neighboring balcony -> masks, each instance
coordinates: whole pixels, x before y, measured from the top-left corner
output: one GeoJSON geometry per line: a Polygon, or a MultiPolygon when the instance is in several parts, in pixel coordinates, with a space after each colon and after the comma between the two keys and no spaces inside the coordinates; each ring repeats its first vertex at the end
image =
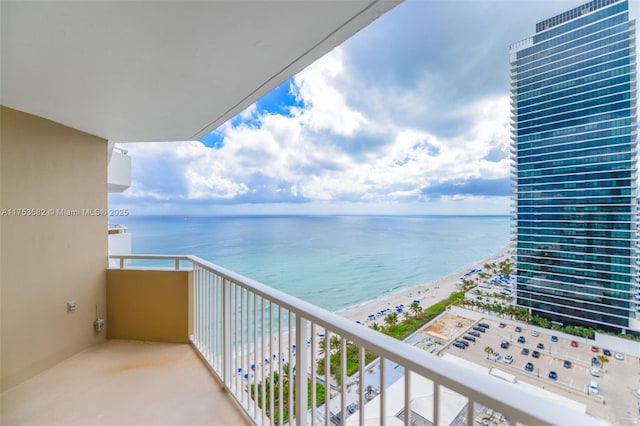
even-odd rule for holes
{"type": "Polygon", "coordinates": [[[3,415],[21,419],[15,424],[202,424],[225,425],[245,424],[346,425],[471,425],[491,418],[498,424],[566,424],[599,425],[605,422],[528,392],[502,380],[403,343],[306,302],[192,256],[127,256],[111,256],[127,268],[107,270],[107,336],[110,340],[73,357],[3,394],[3,415]]]}
{"type": "Polygon", "coordinates": [[[108,192],[123,192],[131,186],[131,158],[128,154],[127,150],[118,147],[114,147],[109,160],[107,174],[108,188],[108,192]]]}
{"type": "MultiPolygon", "coordinates": [[[[132,244],[131,239],[131,235],[128,231],[128,228],[122,225],[116,224],[108,224],[108,243],[109,255],[127,255],[131,254],[131,250],[132,244]]],[[[120,260],[109,258],[109,268],[119,267],[120,263],[120,260]]]]}

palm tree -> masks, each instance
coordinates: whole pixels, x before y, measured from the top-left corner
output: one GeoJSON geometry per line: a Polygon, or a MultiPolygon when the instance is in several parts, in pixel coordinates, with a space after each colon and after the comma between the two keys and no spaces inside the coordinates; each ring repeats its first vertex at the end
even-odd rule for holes
{"type": "Polygon", "coordinates": [[[607,356],[603,355],[598,355],[597,358],[600,362],[602,366],[602,371],[605,371],[604,367],[605,363],[607,363],[609,362],[609,358],[607,356]]]}
{"type": "Polygon", "coordinates": [[[385,317],[385,323],[391,327],[395,326],[397,324],[398,320],[398,315],[396,312],[392,312],[385,317]]]}
{"type": "Polygon", "coordinates": [[[381,331],[381,329],[380,325],[376,322],[374,322],[371,326],[372,329],[376,331],[381,331]]]}
{"type": "Polygon", "coordinates": [[[409,309],[414,315],[417,320],[419,316],[422,312],[422,309],[419,304],[420,303],[414,302],[410,305],[409,309]]]}
{"type": "Polygon", "coordinates": [[[511,260],[506,259],[499,263],[499,265],[500,271],[502,275],[511,275],[512,269],[512,265],[510,261],[511,260]]]}
{"type": "Polygon", "coordinates": [[[492,347],[488,346],[487,345],[484,349],[484,352],[487,353],[487,359],[488,359],[490,355],[494,352],[492,347]]]}
{"type": "Polygon", "coordinates": [[[335,335],[331,337],[330,342],[330,349],[333,351],[339,350],[340,348],[341,340],[337,335],[336,337],[335,335]]]}
{"type": "Polygon", "coordinates": [[[323,355],[325,354],[326,344],[326,340],[324,339],[318,341],[318,355],[322,356],[323,355]]]}
{"type": "Polygon", "coordinates": [[[516,307],[513,305],[508,305],[504,313],[511,319],[513,319],[516,312],[516,307]]]}

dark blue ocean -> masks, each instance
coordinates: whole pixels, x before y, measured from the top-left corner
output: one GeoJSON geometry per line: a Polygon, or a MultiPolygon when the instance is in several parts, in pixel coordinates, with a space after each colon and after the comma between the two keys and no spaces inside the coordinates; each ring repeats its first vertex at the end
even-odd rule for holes
{"type": "Polygon", "coordinates": [[[388,292],[392,292],[404,287],[424,284],[474,263],[492,254],[509,243],[509,216],[296,216],[135,216],[117,218],[117,223],[127,226],[132,236],[132,254],[192,254],[332,311],[368,301],[388,292]]]}

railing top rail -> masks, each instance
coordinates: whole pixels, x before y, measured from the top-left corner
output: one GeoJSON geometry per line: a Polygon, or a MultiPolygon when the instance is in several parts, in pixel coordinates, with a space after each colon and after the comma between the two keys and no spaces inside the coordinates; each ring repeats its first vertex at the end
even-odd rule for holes
{"type": "Polygon", "coordinates": [[[115,259],[137,259],[187,261],[200,268],[207,270],[241,286],[319,325],[339,334],[358,345],[374,352],[378,355],[397,363],[462,395],[472,395],[472,399],[488,407],[499,407],[503,414],[510,416],[525,424],[554,424],[561,425],[580,424],[585,426],[596,425],[606,425],[607,423],[594,417],[571,410],[558,403],[527,392],[497,378],[466,368],[462,374],[460,366],[410,345],[399,345],[397,340],[346,319],[336,314],[200,258],[192,255],[111,255],[115,259]]]}

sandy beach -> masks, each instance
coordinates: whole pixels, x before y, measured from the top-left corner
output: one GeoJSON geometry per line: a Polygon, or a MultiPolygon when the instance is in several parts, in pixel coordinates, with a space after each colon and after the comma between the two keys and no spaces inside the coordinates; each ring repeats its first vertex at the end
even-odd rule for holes
{"type": "MultiPolygon", "coordinates": [[[[456,283],[460,277],[472,269],[479,269],[488,263],[498,263],[508,257],[509,246],[505,246],[495,253],[475,263],[429,283],[415,286],[416,287],[406,288],[396,292],[384,295],[367,303],[336,312],[337,314],[354,321],[361,321],[364,325],[369,325],[376,322],[382,326],[384,323],[384,316],[380,316],[374,320],[367,320],[369,314],[375,314],[382,309],[389,308],[394,311],[395,306],[402,304],[405,306],[405,313],[414,300],[420,300],[421,307],[426,308],[450,296],[456,289],[456,283]]],[[[469,278],[473,278],[477,275],[473,275],[469,278]]]]}

